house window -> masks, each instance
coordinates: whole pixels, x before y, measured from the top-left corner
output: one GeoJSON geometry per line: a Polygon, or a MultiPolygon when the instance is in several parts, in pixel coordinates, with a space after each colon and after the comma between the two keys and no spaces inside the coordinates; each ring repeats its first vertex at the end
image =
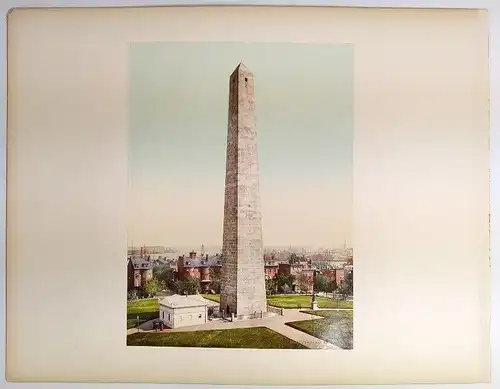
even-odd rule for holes
{"type": "Polygon", "coordinates": [[[168,321],[171,321],[171,315],[169,312],[168,317],[168,321]]]}
{"type": "Polygon", "coordinates": [[[162,319],[164,319],[164,311],[162,311],[162,319]]]}

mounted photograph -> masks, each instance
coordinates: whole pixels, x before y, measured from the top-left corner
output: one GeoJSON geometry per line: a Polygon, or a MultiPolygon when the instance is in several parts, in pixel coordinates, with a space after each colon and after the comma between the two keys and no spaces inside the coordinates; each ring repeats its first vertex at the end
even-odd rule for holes
{"type": "Polygon", "coordinates": [[[127,346],[269,349],[353,349],[354,278],[353,273],[355,249],[352,242],[353,194],[353,52],[352,44],[151,42],[130,44],[128,61],[129,99],[129,179],[126,265],[127,269],[126,321],[126,342],[127,346]]]}

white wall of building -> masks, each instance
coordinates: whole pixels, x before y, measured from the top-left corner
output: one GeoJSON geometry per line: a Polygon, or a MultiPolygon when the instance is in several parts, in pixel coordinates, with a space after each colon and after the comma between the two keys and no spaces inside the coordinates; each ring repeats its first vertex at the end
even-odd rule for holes
{"type": "Polygon", "coordinates": [[[171,328],[176,328],[204,324],[208,321],[207,318],[207,306],[193,307],[172,308],[160,305],[160,319],[164,320],[166,325],[171,328]]]}
{"type": "Polygon", "coordinates": [[[175,328],[173,327],[174,319],[174,310],[171,308],[166,307],[162,305],[160,305],[159,314],[159,318],[165,322],[166,326],[170,328],[175,328]]]}

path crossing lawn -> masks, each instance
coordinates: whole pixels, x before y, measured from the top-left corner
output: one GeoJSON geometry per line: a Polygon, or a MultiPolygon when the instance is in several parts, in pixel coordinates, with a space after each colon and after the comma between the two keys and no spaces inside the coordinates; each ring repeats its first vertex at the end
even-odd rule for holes
{"type": "Polygon", "coordinates": [[[241,348],[264,349],[305,349],[308,348],[266,327],[252,327],[250,328],[240,328],[217,330],[210,330],[175,332],[139,332],[127,336],[127,345],[132,346],[175,347],[200,347],[223,348],[241,348]]]}
{"type": "Polygon", "coordinates": [[[324,311],[303,310],[302,312],[317,316],[322,316],[324,319],[306,320],[285,323],[286,325],[333,344],[343,349],[353,349],[353,311],[336,311],[332,310],[324,311]]]}
{"type": "MultiPolygon", "coordinates": [[[[290,295],[272,295],[267,297],[268,304],[272,306],[292,309],[303,308],[311,308],[311,295],[288,294],[290,295]]],[[[338,300],[321,296],[317,296],[318,308],[330,308],[353,309],[353,302],[349,301],[338,300]]],[[[202,296],[213,301],[220,302],[220,295],[216,294],[208,294],[202,296]]]]}

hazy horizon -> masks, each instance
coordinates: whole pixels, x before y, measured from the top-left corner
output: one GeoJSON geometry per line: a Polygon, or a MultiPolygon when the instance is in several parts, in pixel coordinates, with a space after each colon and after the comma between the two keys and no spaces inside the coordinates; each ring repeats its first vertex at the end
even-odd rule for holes
{"type": "Polygon", "coordinates": [[[229,76],[240,61],[254,73],[257,123],[257,133],[264,246],[287,246],[339,247],[352,245],[353,54],[351,45],[272,44],[266,43],[139,43],[130,46],[130,188],[128,244],[141,245],[200,246],[222,246],[222,240],[229,76]]]}

